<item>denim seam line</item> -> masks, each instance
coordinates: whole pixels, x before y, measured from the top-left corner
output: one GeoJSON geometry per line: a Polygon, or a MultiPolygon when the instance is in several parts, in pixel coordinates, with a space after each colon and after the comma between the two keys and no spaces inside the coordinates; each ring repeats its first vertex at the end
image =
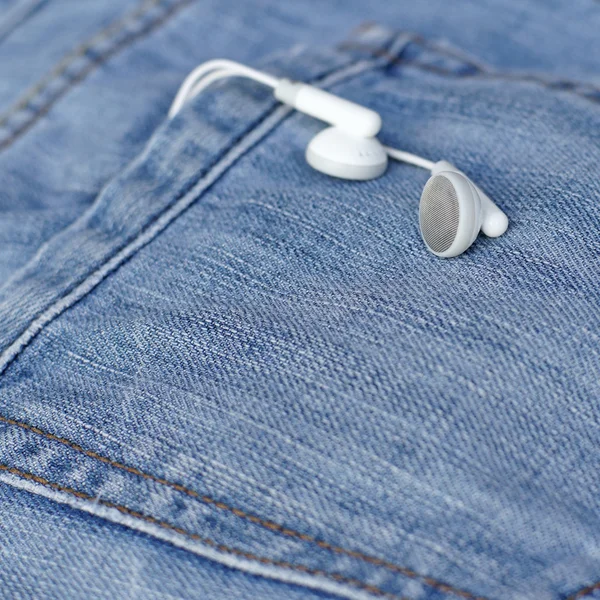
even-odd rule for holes
{"type": "Polygon", "coordinates": [[[203,537],[167,522],[134,510],[122,505],[98,498],[72,488],[61,485],[41,477],[4,464],[0,464],[0,470],[55,490],[72,495],[80,499],[91,501],[111,509],[115,509],[122,513],[174,532],[211,547],[221,552],[241,557],[264,564],[302,572],[311,575],[329,578],[339,583],[344,583],[378,596],[392,600],[409,600],[408,598],[389,593],[373,585],[368,584],[358,579],[348,577],[339,573],[325,571],[320,569],[314,569],[306,566],[264,557],[218,543],[211,539],[203,537]]]}
{"type": "Polygon", "coordinates": [[[600,581],[595,582],[595,583],[588,585],[569,595],[565,600],[579,600],[594,593],[595,591],[600,590],[600,581]]]}
{"type": "MultiPolygon", "coordinates": [[[[206,190],[210,187],[244,154],[273,130],[291,111],[290,107],[272,105],[258,118],[249,124],[245,131],[231,140],[229,144],[215,156],[209,164],[199,170],[197,177],[191,182],[135,232],[100,259],[100,263],[93,271],[84,273],[81,277],[67,285],[60,295],[52,300],[29,318],[26,326],[9,339],[0,353],[0,374],[1,376],[20,354],[50,322],[84,297],[106,277],[116,270],[140,249],[150,242],[184,211],[198,200],[206,190]],[[273,123],[268,123],[269,118],[273,118],[273,123]],[[266,131],[258,131],[262,126],[266,131]],[[253,135],[256,139],[250,140],[253,135]]],[[[315,76],[309,83],[334,84],[380,66],[381,62],[362,60],[342,64],[315,76]]],[[[394,39],[394,43],[404,42],[404,36],[398,34],[394,39]]]]}
{"type": "Polygon", "coordinates": [[[5,139],[0,141],[0,151],[4,150],[30,129],[34,124],[50,110],[55,103],[88,75],[114,55],[134,42],[153,32],[192,0],[182,0],[171,2],[164,0],[144,0],[136,10],[118,21],[112,23],[99,33],[95,34],[89,41],[81,45],[61,60],[48,76],[37,84],[6,113],[0,119],[0,129],[4,128],[8,135],[5,139]],[[31,110],[31,102],[42,97],[55,81],[61,81],[61,85],[50,97],[37,108],[31,110]],[[161,13],[150,19],[140,29],[128,32],[126,31],[139,23],[155,8],[161,9],[161,13]],[[24,112],[30,115],[12,131],[9,122],[17,115],[24,112]],[[69,73],[69,69],[77,60],[85,57],[85,63],[74,73],[69,73]],[[93,50],[113,37],[109,46],[96,54],[93,50]],[[124,38],[119,35],[126,32],[124,38]]]}
{"type": "Polygon", "coordinates": [[[117,20],[112,22],[103,29],[98,32],[64,56],[54,67],[51,71],[29,89],[20,100],[19,100],[0,117],[0,126],[5,126],[13,115],[26,108],[35,97],[41,95],[55,80],[59,80],[64,77],[69,67],[78,59],[85,56],[88,51],[98,44],[123,31],[126,27],[133,25],[143,17],[154,7],[164,0],[142,0],[136,9],[117,20]]]}
{"type": "Polygon", "coordinates": [[[344,555],[400,574],[410,579],[418,580],[426,585],[443,593],[450,594],[469,600],[487,600],[485,598],[457,588],[449,584],[418,573],[409,568],[400,566],[385,560],[356,551],[347,549],[294,530],[269,520],[253,515],[184,486],[161,477],[147,473],[139,469],[111,459],[91,450],[87,450],[76,443],[28,424],[0,415],[0,422],[23,429],[67,446],[72,449],[89,457],[119,469],[176,490],[221,510],[229,512],[238,517],[277,533],[317,545],[321,548],[336,554],[344,555]]]}
{"type": "MultiPolygon", "coordinates": [[[[85,273],[66,287],[60,295],[33,315],[26,326],[11,338],[0,353],[0,375],[2,375],[10,365],[19,355],[35,338],[44,327],[67,308],[81,299],[103,279],[118,268],[140,249],[136,247],[132,252],[104,273],[99,280],[91,285],[91,287],[45,322],[36,330],[20,345],[18,343],[19,339],[28,334],[43,315],[49,312],[72,294],[76,293],[78,288],[93,279],[95,275],[101,272],[114,258],[132,246],[159,221],[167,212],[175,207],[184,200],[186,196],[203,178],[207,177],[220,161],[258,127],[274,112],[272,108],[251,124],[247,130],[233,140],[231,145],[220,153],[204,168],[199,171],[199,177],[190,184],[158,213],[154,215],[134,234],[128,237],[103,259],[100,265],[94,271],[85,273]],[[7,351],[16,343],[18,347],[14,354],[3,361],[7,351]]],[[[161,231],[157,231],[146,241],[140,247],[150,242],[161,231]]],[[[203,190],[198,197],[202,196],[203,190]]]]}
{"type": "Polygon", "coordinates": [[[394,55],[383,49],[356,42],[344,42],[337,47],[343,50],[355,50],[367,52],[374,56],[387,58],[391,64],[396,65],[410,66],[439,75],[464,79],[471,78],[494,79],[519,83],[531,83],[539,85],[553,91],[572,94],[595,103],[600,103],[600,88],[590,83],[580,81],[563,79],[549,80],[531,73],[521,73],[502,71],[497,71],[437,45],[431,43],[416,34],[410,34],[412,42],[436,53],[460,61],[465,65],[473,69],[472,73],[462,73],[413,59],[405,59],[400,56],[394,55]]]}
{"type": "MultiPolygon", "coordinates": [[[[48,320],[37,326],[35,319],[22,335],[27,335],[30,329],[30,337],[21,344],[16,343],[17,347],[14,354],[0,367],[0,372],[4,371],[19,355],[45,326],[70,306],[82,298],[101,281],[120,266],[134,254],[139,248],[148,243],[185,210],[190,205],[202,195],[204,189],[190,199],[186,197],[202,179],[208,176],[223,158],[226,163],[222,171],[216,174],[215,180],[223,174],[235,161],[236,157],[232,160],[227,160],[229,154],[256,130],[258,126],[272,116],[276,116],[279,122],[288,115],[290,111],[284,108],[279,108],[279,116],[272,108],[266,111],[261,118],[250,126],[246,132],[234,140],[214,161],[199,174],[199,178],[191,184],[156,216],[135,236],[127,241],[124,246],[106,258],[100,267],[93,272],[85,276],[71,291],[67,291],[42,312],[40,320],[44,313],[50,314],[48,320]],[[73,299],[67,297],[78,291],[78,287],[90,282],[90,287],[82,291],[80,296],[73,299]],[[66,300],[67,304],[60,308],[58,312],[53,312],[57,305],[66,300]],[[164,224],[160,222],[161,217],[165,217],[165,212],[168,218],[164,224]],[[182,208],[173,214],[168,214],[170,210],[182,208]],[[119,261],[114,265],[110,264],[115,257],[119,261]],[[149,234],[148,239],[144,239],[144,234],[149,234]],[[131,254],[126,254],[127,250],[131,250],[131,254]]],[[[315,81],[319,81],[328,76],[337,77],[336,83],[348,77],[355,76],[367,70],[377,67],[380,63],[360,61],[335,68],[329,73],[321,74],[315,81]]],[[[415,573],[412,577],[442,592],[452,593],[468,600],[486,600],[467,592],[454,588],[444,583],[415,573]]],[[[389,564],[393,570],[408,577],[411,570],[389,564]]],[[[112,463],[108,458],[102,462],[125,468],[118,463],[112,463]]],[[[66,444],[78,450],[76,444],[63,440],[66,444]]],[[[28,426],[34,432],[44,434],[41,430],[28,426]]],[[[275,531],[286,529],[278,525],[276,529],[268,528],[275,531]]],[[[348,551],[341,549],[344,554],[351,556],[348,551]]],[[[215,181],[210,181],[206,187],[212,185],[215,181]]],[[[327,543],[330,552],[333,546],[327,543]]],[[[50,439],[62,440],[62,438],[55,437],[50,439]]],[[[2,417],[3,422],[11,422],[2,417]]],[[[380,560],[369,557],[372,561],[380,560]]],[[[157,479],[149,475],[149,479],[157,479]]],[[[386,566],[385,560],[381,566],[386,566]]],[[[20,425],[16,421],[12,424],[20,425]]],[[[270,127],[275,128],[276,123],[270,127]]]]}
{"type": "Polygon", "coordinates": [[[8,16],[5,16],[0,22],[0,45],[20,27],[26,23],[48,0],[23,0],[13,7],[8,9],[8,16]]]}

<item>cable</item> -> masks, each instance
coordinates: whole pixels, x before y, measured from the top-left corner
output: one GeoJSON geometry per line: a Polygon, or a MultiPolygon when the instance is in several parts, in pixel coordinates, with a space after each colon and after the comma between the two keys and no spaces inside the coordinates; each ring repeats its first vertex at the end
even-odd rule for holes
{"type": "MultiPolygon", "coordinates": [[[[216,59],[204,63],[195,68],[186,78],[179,89],[167,115],[172,118],[180,111],[184,104],[196,96],[213,83],[221,79],[231,77],[247,77],[274,89],[280,87],[281,81],[277,78],[252,68],[227,59],[216,59]]],[[[434,162],[410,153],[389,147],[382,146],[386,153],[393,159],[429,170],[434,168],[434,162]]],[[[276,95],[279,99],[296,107],[294,96],[289,102],[280,95],[276,95]]],[[[323,118],[321,114],[317,114],[308,110],[304,107],[303,111],[319,118],[323,118]]],[[[336,122],[326,118],[325,120],[331,123],[336,122]]],[[[335,98],[339,103],[343,102],[339,98],[335,98]]],[[[320,91],[320,95],[327,95],[320,91]]],[[[313,95],[319,91],[313,91],[313,95]]]]}
{"type": "Polygon", "coordinates": [[[235,76],[247,77],[274,89],[279,83],[278,79],[265,73],[230,60],[224,59],[218,59],[216,60],[208,61],[197,67],[188,75],[179,89],[169,111],[169,118],[174,117],[188,100],[192,97],[196,95],[206,87],[215,81],[224,77],[235,76]],[[204,78],[210,78],[208,83],[198,83],[204,78]]]}
{"type": "Polygon", "coordinates": [[[223,78],[232,77],[244,77],[245,75],[238,71],[231,69],[218,69],[209,73],[196,82],[194,86],[188,94],[184,102],[188,102],[197,96],[205,89],[213,83],[223,78]]]}
{"type": "Polygon", "coordinates": [[[434,162],[410,153],[386,146],[383,146],[384,149],[388,155],[397,160],[402,162],[411,164],[428,170],[432,170],[435,164],[434,162]]]}

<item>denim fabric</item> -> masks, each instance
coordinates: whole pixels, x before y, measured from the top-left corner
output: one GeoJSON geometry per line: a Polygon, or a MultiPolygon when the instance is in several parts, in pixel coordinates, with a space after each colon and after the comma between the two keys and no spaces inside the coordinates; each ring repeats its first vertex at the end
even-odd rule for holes
{"type": "Polygon", "coordinates": [[[250,598],[305,600],[328,599],[332,596],[258,577],[254,577],[166,544],[128,528],[117,525],[8,485],[0,484],[0,563],[2,567],[2,598],[16,600],[52,600],[70,598],[171,600],[175,598],[209,598],[213,600],[246,600],[250,598]]]}
{"type": "MultiPolygon", "coordinates": [[[[452,51],[458,48],[471,57],[475,65],[541,77],[561,87],[577,87],[579,81],[600,85],[598,70],[598,34],[600,18],[596,0],[556,0],[552,11],[541,0],[488,0],[484,3],[454,3],[450,12],[446,0],[371,2],[367,11],[362,0],[336,0],[328,3],[327,20],[307,0],[284,3],[263,0],[259,3],[233,0],[104,0],[100,3],[75,0],[48,0],[29,13],[25,21],[14,22],[9,10],[0,13],[0,27],[8,31],[0,48],[0,284],[27,262],[44,242],[64,229],[92,203],[104,185],[138,155],[163,119],[180,82],[195,65],[218,55],[254,64],[267,55],[279,53],[293,55],[293,46],[328,43],[333,46],[347,38],[350,31],[368,19],[376,19],[395,29],[415,33],[452,51]]],[[[30,0],[18,0],[13,9],[30,0]]]]}
{"type": "MultiPolygon", "coordinates": [[[[552,22],[529,25],[530,52],[518,60],[480,30],[463,26],[481,21],[472,7],[449,14],[445,32],[464,39],[461,45],[438,41],[432,7],[414,7],[405,18],[423,22],[421,37],[372,25],[346,38],[339,48],[282,48],[285,37],[298,38],[317,18],[301,7],[278,8],[273,3],[266,22],[291,23],[274,41],[241,27],[246,7],[231,28],[242,32],[239,54],[278,50],[255,64],[269,71],[311,81],[381,112],[383,142],[435,159],[447,158],[466,171],[508,213],[512,227],[500,240],[481,239],[461,259],[442,261],[427,253],[418,234],[416,211],[425,172],[394,163],[383,178],[365,183],[335,181],[311,170],[302,159],[307,142],[323,125],[275,104],[268,91],[250,82],[233,81],[211,88],[170,122],[158,124],[191,58],[185,53],[204,26],[214,55],[232,38],[225,19],[217,31],[209,8],[185,7],[148,38],[141,39],[54,103],[48,113],[0,155],[6,196],[30,190],[18,207],[40,208],[43,227],[6,226],[5,231],[29,236],[21,246],[9,241],[0,298],[0,481],[49,500],[19,498],[35,512],[65,510],[83,532],[90,522],[73,508],[107,520],[101,544],[164,555],[172,564],[201,564],[222,573],[205,558],[245,573],[227,574],[237,594],[261,597],[327,593],[349,598],[497,598],[546,599],[590,597],[600,572],[600,511],[598,471],[599,195],[598,178],[600,111],[589,50],[567,82],[568,55],[541,73],[554,50],[579,46],[571,32],[547,40],[552,22]],[[136,74],[158,73],[139,94],[124,99],[124,82],[136,74]],[[73,106],[90,131],[71,127],[73,106]],[[190,19],[188,11],[206,11],[207,20],[190,19]],[[38,160],[33,184],[23,175],[38,160]],[[99,105],[108,119],[93,119],[99,105]],[[111,104],[111,89],[124,103],[111,104]],[[124,533],[123,525],[146,535],[124,533]]],[[[561,6],[579,17],[582,39],[597,49],[591,33],[599,15],[583,2],[561,6]]],[[[497,34],[521,16],[541,15],[539,5],[526,4],[495,11],[497,34]]],[[[353,4],[305,35],[312,41],[360,10],[353,4]]],[[[176,577],[161,584],[150,571],[141,580],[164,595],[176,577]]],[[[15,536],[13,554],[31,552],[26,536],[15,536]]],[[[380,6],[377,15],[388,22],[393,8],[380,6]]],[[[172,593],[203,598],[202,590],[172,593]]],[[[77,598],[75,584],[62,592],[77,598]]]]}
{"type": "Polygon", "coordinates": [[[0,39],[2,59],[0,63],[0,108],[3,112],[20,99],[26,89],[35,86],[59,65],[61,65],[66,55],[74,55],[85,47],[89,41],[114,22],[118,22],[128,11],[132,11],[136,5],[135,0],[105,0],[97,5],[91,10],[88,3],[74,0],[15,0],[6,7],[0,2],[0,39]]]}

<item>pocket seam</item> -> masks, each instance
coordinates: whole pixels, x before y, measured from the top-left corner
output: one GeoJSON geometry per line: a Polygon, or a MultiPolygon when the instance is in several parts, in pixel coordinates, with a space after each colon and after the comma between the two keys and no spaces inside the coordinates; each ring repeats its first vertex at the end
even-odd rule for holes
{"type": "Polygon", "coordinates": [[[33,17],[36,12],[46,3],[46,0],[23,0],[22,2],[18,2],[8,9],[8,15],[5,15],[0,21],[0,45],[20,27],[27,23],[28,20],[33,17]]]}
{"type": "Polygon", "coordinates": [[[473,70],[469,72],[459,72],[415,59],[407,59],[402,57],[402,53],[396,56],[385,49],[374,47],[364,43],[348,41],[339,45],[340,50],[348,50],[363,51],[375,57],[386,58],[391,65],[406,66],[412,67],[442,76],[453,77],[459,79],[477,79],[498,80],[519,83],[529,83],[536,84],[555,92],[562,92],[578,96],[594,103],[600,103],[600,87],[588,82],[561,78],[553,79],[547,79],[534,73],[525,73],[503,70],[496,70],[476,61],[467,59],[458,52],[453,52],[429,41],[417,34],[404,32],[409,38],[410,42],[425,49],[429,49],[435,54],[456,60],[473,70]]]}
{"type": "MultiPolygon", "coordinates": [[[[26,423],[0,415],[0,422],[25,430],[59,443],[100,462],[181,492],[206,504],[231,513],[237,517],[251,522],[273,532],[314,544],[334,554],[344,555],[378,567],[384,568],[410,579],[419,581],[429,587],[445,594],[452,594],[466,600],[487,600],[486,598],[455,587],[447,583],[419,573],[407,567],[400,566],[383,559],[345,548],[286,527],[282,525],[246,512],[191,489],[185,486],[146,472],[84,448],[76,443],[26,423]]],[[[197,541],[207,542],[204,538],[162,521],[108,501],[96,500],[96,498],[37,476],[0,463],[0,471],[7,471],[61,491],[70,493],[82,499],[98,501],[103,504],[129,514],[191,537],[197,541]]],[[[340,575],[347,584],[354,580],[354,585],[360,583],[363,588],[373,593],[396,600],[401,597],[386,592],[368,584],[340,575]]],[[[295,568],[314,575],[325,574],[335,579],[339,574],[329,574],[324,571],[312,572],[308,567],[289,565],[288,568],[295,568]]],[[[277,561],[255,556],[254,560],[276,565],[277,561]]],[[[209,540],[214,546],[219,546],[216,542],[209,540]]]]}
{"type": "Polygon", "coordinates": [[[596,581],[596,582],[581,588],[567,597],[566,600],[579,600],[594,593],[595,591],[600,590],[600,581],[596,581]]]}
{"type": "Polygon", "coordinates": [[[205,538],[197,534],[176,526],[168,522],[115,503],[91,496],[83,492],[50,481],[41,477],[0,463],[0,470],[51,489],[72,495],[80,499],[94,502],[108,508],[117,510],[122,513],[174,532],[211,547],[221,552],[234,555],[265,564],[298,571],[315,576],[327,577],[339,583],[345,583],[379,596],[393,600],[409,600],[394,594],[388,593],[377,587],[354,578],[350,578],[339,573],[333,573],[300,565],[259,556],[255,554],[220,544],[209,538],[205,538]]]}

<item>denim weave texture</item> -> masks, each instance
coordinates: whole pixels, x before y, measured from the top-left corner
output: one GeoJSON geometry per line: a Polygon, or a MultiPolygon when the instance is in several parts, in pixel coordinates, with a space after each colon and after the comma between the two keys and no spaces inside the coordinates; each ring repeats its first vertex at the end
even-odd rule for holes
{"type": "MultiPolygon", "coordinates": [[[[594,597],[600,585],[599,372],[600,85],[588,47],[599,51],[600,5],[591,2],[559,3],[545,21],[539,3],[484,3],[496,22],[464,29],[483,20],[473,5],[462,5],[442,23],[431,18],[442,5],[374,4],[376,22],[359,25],[359,2],[333,3],[327,24],[309,2],[284,6],[268,1],[260,28],[255,5],[164,0],[77,9],[81,28],[39,60],[40,73],[20,73],[0,86],[0,596],[10,598],[333,598],[411,600],[575,600],[594,597]],[[418,199],[428,174],[413,167],[392,162],[383,178],[361,183],[331,179],[310,169],[303,157],[307,143],[324,125],[276,103],[268,89],[237,78],[211,87],[169,122],[164,116],[180,81],[198,62],[220,55],[237,58],[271,73],[313,83],[376,110],[383,116],[382,142],[435,160],[448,159],[471,176],[510,217],[509,231],[498,240],[482,237],[459,259],[441,260],[427,252],[418,233],[418,199]],[[569,28],[551,40],[555,19],[570,14],[580,23],[578,40],[569,28]],[[502,46],[500,32],[511,33],[512,52],[502,46]]],[[[10,20],[0,22],[0,74],[9,72],[2,56],[20,55],[27,33],[33,42],[73,3],[51,0],[46,3],[9,4],[10,20]]]]}

